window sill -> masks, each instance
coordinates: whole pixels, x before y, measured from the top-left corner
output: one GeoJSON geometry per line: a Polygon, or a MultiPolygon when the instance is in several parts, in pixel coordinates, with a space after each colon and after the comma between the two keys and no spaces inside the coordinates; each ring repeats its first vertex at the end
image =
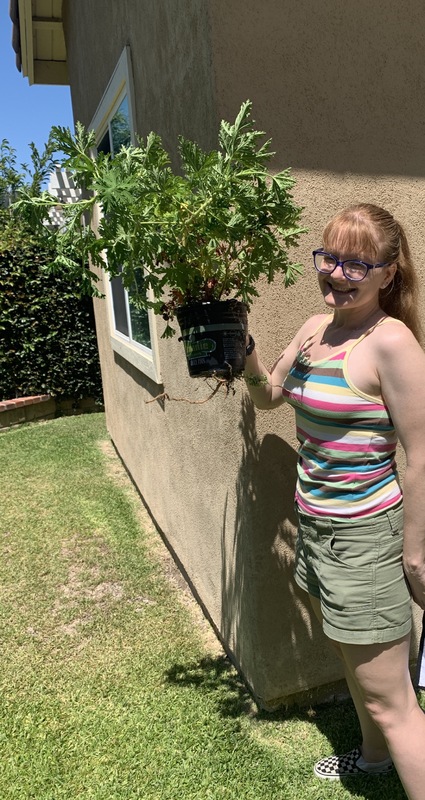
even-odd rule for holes
{"type": "Polygon", "coordinates": [[[110,339],[112,350],[126,360],[157,384],[162,384],[162,380],[159,368],[154,360],[153,353],[148,350],[145,351],[135,346],[131,343],[122,339],[115,335],[111,335],[110,339]]]}

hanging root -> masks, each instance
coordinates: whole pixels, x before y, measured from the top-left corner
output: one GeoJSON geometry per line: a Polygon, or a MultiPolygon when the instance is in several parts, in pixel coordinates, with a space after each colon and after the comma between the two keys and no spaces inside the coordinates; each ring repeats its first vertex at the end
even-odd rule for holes
{"type": "Polygon", "coordinates": [[[235,377],[220,378],[215,375],[205,378],[205,380],[210,389],[211,387],[208,381],[213,380],[217,383],[216,384],[209,395],[205,398],[201,400],[193,400],[183,397],[176,398],[168,396],[168,393],[164,392],[149,400],[144,402],[147,404],[160,400],[165,400],[179,402],[186,402],[190,404],[195,404],[199,405],[207,402],[213,398],[217,394],[219,390],[223,388],[227,397],[230,391],[234,395],[236,391],[234,384],[235,377]]]}

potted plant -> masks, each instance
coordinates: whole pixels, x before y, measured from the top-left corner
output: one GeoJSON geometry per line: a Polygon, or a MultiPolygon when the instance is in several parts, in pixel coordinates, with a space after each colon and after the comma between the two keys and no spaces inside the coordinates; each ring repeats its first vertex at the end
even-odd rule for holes
{"type": "MultiPolygon", "coordinates": [[[[269,164],[273,154],[263,132],[255,130],[251,116],[251,101],[245,101],[232,125],[223,120],[219,129],[217,150],[205,152],[196,143],[179,136],[180,170],[174,172],[158,135],[152,132],[136,146],[123,146],[114,157],[95,150],[95,135],[77,122],[75,136],[68,129],[56,127],[52,131],[53,145],[64,154],[61,166],[71,172],[74,182],[84,193],[79,201],[62,206],[65,222],[62,231],[55,237],[57,252],[52,268],[78,271],[83,289],[96,293],[93,283],[98,277],[87,268],[88,261],[103,268],[113,277],[119,275],[133,302],[143,308],[152,308],[167,321],[163,336],[173,336],[175,317],[179,322],[191,375],[218,374],[230,379],[243,371],[245,358],[246,312],[258,292],[255,284],[262,275],[270,282],[280,273],[286,286],[294,282],[301,266],[289,260],[288,248],[295,246],[303,229],[300,225],[301,209],[294,204],[290,191],[294,182],[288,169],[277,173],[270,172],[269,164]],[[78,263],[69,257],[70,247],[78,247],[81,258],[78,263]]],[[[35,222],[44,223],[49,207],[58,205],[57,199],[45,193],[36,198],[22,195],[18,204],[35,222]]]]}

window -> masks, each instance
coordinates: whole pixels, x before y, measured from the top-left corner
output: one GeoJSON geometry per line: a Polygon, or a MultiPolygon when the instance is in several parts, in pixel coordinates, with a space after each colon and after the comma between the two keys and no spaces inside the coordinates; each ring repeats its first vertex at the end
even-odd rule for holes
{"type": "MultiPolygon", "coordinates": [[[[111,344],[113,349],[150,377],[157,383],[161,383],[157,339],[155,314],[150,310],[146,310],[135,307],[131,291],[126,291],[119,276],[109,280],[108,291],[108,302],[111,330],[111,344]]],[[[89,127],[94,129],[96,133],[98,151],[114,154],[123,146],[134,142],[133,90],[131,76],[130,48],[126,47],[123,52],[95,115],[89,127]]]]}

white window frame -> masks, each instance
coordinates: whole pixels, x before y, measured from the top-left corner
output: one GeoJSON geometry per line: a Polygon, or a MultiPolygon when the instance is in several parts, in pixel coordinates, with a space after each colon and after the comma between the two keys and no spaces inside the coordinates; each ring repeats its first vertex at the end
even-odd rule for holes
{"type": "MultiPolygon", "coordinates": [[[[106,295],[110,333],[110,342],[113,350],[158,384],[162,383],[160,364],[156,317],[152,309],[148,309],[148,314],[151,348],[138,343],[116,330],[115,323],[115,317],[109,276],[104,273],[107,288],[106,295]]],[[[134,120],[134,89],[132,75],[130,47],[126,46],[122,53],[112,76],[89,127],[95,131],[97,143],[101,141],[115,112],[127,94],[128,104],[132,144],[136,144],[134,120]]],[[[125,291],[126,308],[129,321],[130,321],[128,292],[125,291]]]]}

